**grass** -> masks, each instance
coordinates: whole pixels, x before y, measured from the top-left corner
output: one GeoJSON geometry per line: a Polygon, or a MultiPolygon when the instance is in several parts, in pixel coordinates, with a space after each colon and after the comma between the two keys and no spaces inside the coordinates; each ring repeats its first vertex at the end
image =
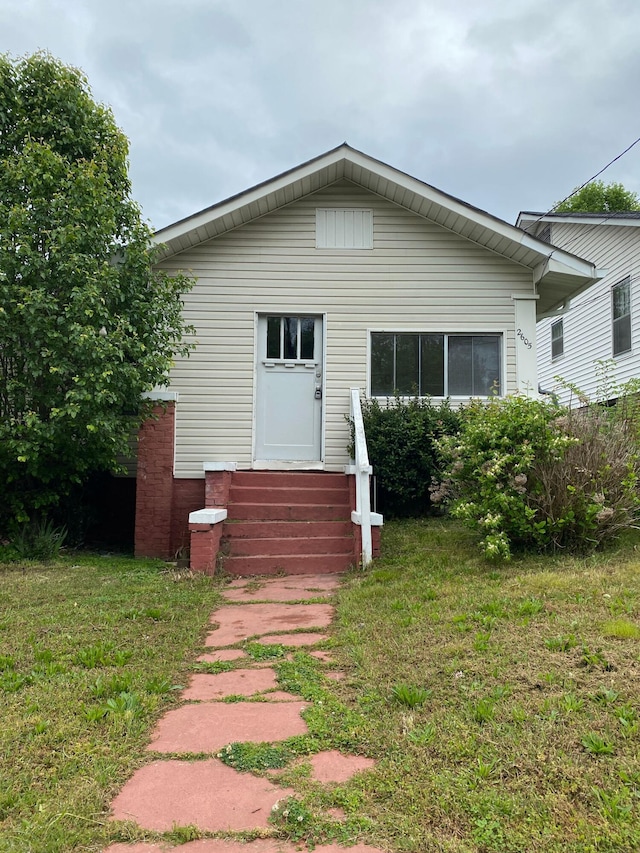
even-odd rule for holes
{"type": "Polygon", "coordinates": [[[0,567],[0,851],[43,853],[77,850],[98,851],[120,835],[107,818],[111,799],[138,766],[148,760],[145,749],[151,727],[160,714],[177,701],[177,686],[184,683],[210,614],[220,597],[210,580],[170,571],[160,562],[77,554],[54,565],[16,564],[0,567]]]}
{"type": "Polygon", "coordinates": [[[637,627],[640,621],[640,557],[636,538],[590,558],[555,557],[518,559],[500,569],[479,558],[473,537],[451,522],[432,520],[388,524],[384,529],[383,556],[368,572],[355,576],[339,598],[337,639],[350,677],[337,688],[343,700],[366,715],[369,740],[365,751],[379,762],[367,776],[360,808],[374,829],[368,841],[396,851],[543,851],[549,853],[640,850],[640,644],[637,627]],[[411,704],[411,714],[397,700],[398,687],[417,684],[428,693],[428,702],[411,704]]]}
{"type": "MultiPolygon", "coordinates": [[[[635,629],[640,620],[640,562],[636,539],[590,558],[523,558],[499,569],[482,561],[472,536],[453,523],[434,520],[391,523],[384,527],[383,555],[368,571],[351,573],[337,596],[336,623],[327,646],[347,677],[338,682],[326,678],[326,666],[303,651],[246,644],[251,658],[272,661],[280,685],[312,703],[305,713],[309,733],[274,744],[229,744],[219,758],[240,771],[276,778],[296,792],[273,813],[271,832],[309,847],[334,840],[347,845],[357,841],[400,853],[484,853],[534,850],[538,853],[610,853],[640,849],[640,647],[635,629]],[[324,786],[313,780],[307,756],[328,748],[374,757],[376,766],[343,784],[324,786]]],[[[172,574],[153,562],[84,558],[78,562],[0,570],[0,851],[46,853],[101,850],[110,841],[162,837],[107,820],[110,800],[135,768],[152,759],[145,749],[152,723],[177,699],[177,690],[194,664],[218,592],[211,581],[172,574]]],[[[163,840],[184,841],[203,837],[196,827],[178,827],[163,840]]],[[[200,666],[221,672],[244,664],[235,662],[200,666]]]]}

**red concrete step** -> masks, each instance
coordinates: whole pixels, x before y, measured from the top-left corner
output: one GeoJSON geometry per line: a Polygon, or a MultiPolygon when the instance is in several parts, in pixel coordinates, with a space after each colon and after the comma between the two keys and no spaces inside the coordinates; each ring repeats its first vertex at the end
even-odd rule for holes
{"type": "Polygon", "coordinates": [[[348,480],[346,475],[338,473],[310,472],[247,471],[246,471],[238,471],[233,473],[233,483],[242,486],[258,486],[277,487],[292,486],[304,488],[343,488],[348,489],[348,480]]]}
{"type": "Polygon", "coordinates": [[[255,503],[243,503],[229,504],[227,508],[229,520],[278,520],[301,521],[326,521],[337,520],[341,521],[350,520],[351,514],[350,506],[346,504],[319,505],[314,503],[295,504],[285,503],[264,503],[259,501],[255,503]]]}
{"type": "Polygon", "coordinates": [[[230,556],[263,556],[267,557],[271,555],[308,555],[311,550],[315,555],[334,554],[344,554],[353,555],[354,543],[353,537],[317,537],[310,540],[308,537],[264,538],[253,539],[247,538],[227,538],[226,542],[230,556]]]}
{"type": "Polygon", "coordinates": [[[233,556],[225,557],[223,563],[224,570],[230,574],[244,576],[276,574],[280,572],[293,575],[300,574],[334,573],[347,571],[355,562],[353,554],[338,553],[336,554],[306,554],[294,555],[286,554],[263,556],[233,556]]]}
{"type": "Polygon", "coordinates": [[[347,489],[337,488],[278,486],[243,486],[231,484],[229,499],[230,503],[255,503],[259,502],[268,503],[311,503],[315,502],[325,504],[347,505],[349,501],[349,493],[347,489]]]}
{"type": "Polygon", "coordinates": [[[223,537],[227,539],[252,538],[253,539],[283,537],[304,537],[309,538],[343,536],[351,537],[354,533],[351,521],[340,520],[318,521],[309,520],[293,521],[256,520],[246,521],[239,521],[227,520],[224,525],[223,532],[223,537]]]}

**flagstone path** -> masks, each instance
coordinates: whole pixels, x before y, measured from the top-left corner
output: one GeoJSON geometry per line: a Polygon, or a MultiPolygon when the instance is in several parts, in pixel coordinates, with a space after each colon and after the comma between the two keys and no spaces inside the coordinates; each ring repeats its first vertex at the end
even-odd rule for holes
{"type": "MultiPolygon", "coordinates": [[[[291,647],[308,648],[328,637],[322,630],[330,627],[334,607],[316,600],[329,596],[339,583],[335,576],[303,576],[259,580],[243,578],[232,582],[223,593],[227,603],[210,616],[211,629],[204,643],[208,651],[197,659],[202,662],[232,661],[237,668],[218,674],[193,673],[181,696],[185,704],[167,712],[154,729],[148,749],[155,754],[167,754],[140,768],[118,794],[112,805],[112,819],[134,822],[147,831],[166,832],[177,826],[193,825],[204,832],[214,833],[268,830],[271,811],[278,801],[294,794],[293,790],[277,785],[277,773],[267,779],[230,768],[215,756],[224,747],[235,742],[272,742],[308,732],[301,714],[310,704],[277,687],[276,674],[270,662],[257,662],[237,646],[252,638],[263,644],[280,644],[291,647]],[[242,697],[241,701],[231,703],[220,700],[230,696],[242,697]]],[[[295,853],[302,847],[272,838],[249,841],[209,838],[177,845],[156,842],[114,843],[104,853],[295,853]]],[[[321,784],[340,783],[373,766],[373,760],[330,750],[310,757],[312,777],[321,784]]],[[[361,844],[345,847],[335,844],[315,846],[318,853],[382,853],[381,849],[361,844]]],[[[330,666],[330,652],[311,650],[314,657],[330,666]]],[[[340,679],[342,673],[327,669],[326,676],[340,679]]]]}

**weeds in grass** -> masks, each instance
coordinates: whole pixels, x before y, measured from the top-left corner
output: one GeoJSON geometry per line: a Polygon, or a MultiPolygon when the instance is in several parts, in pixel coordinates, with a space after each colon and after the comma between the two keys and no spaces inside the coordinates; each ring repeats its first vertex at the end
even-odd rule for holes
{"type": "Polygon", "coordinates": [[[489,697],[484,697],[471,704],[470,707],[471,716],[473,720],[481,725],[483,725],[491,721],[495,715],[495,701],[489,697]]]}
{"type": "Polygon", "coordinates": [[[607,705],[616,702],[619,697],[619,693],[612,688],[600,687],[592,696],[593,701],[600,705],[607,705]]]}
{"type": "Polygon", "coordinates": [[[392,689],[391,694],[394,701],[403,706],[410,708],[416,708],[422,706],[428,699],[431,692],[427,689],[419,686],[402,683],[395,685],[392,689]]]}
{"type": "Polygon", "coordinates": [[[561,636],[545,639],[544,644],[547,649],[551,651],[564,652],[569,651],[577,645],[577,641],[574,634],[570,634],[561,636]]]}
{"type": "Polygon", "coordinates": [[[610,792],[594,786],[592,790],[601,811],[606,818],[615,822],[626,821],[631,817],[633,808],[628,789],[623,787],[621,790],[610,792]]]}
{"type": "Polygon", "coordinates": [[[288,745],[280,743],[232,743],[217,753],[217,757],[224,763],[240,772],[262,772],[266,770],[284,768],[291,760],[295,754],[288,745]]]}
{"type": "Polygon", "coordinates": [[[623,640],[628,639],[640,639],[640,627],[636,624],[625,618],[617,618],[604,623],[602,627],[602,632],[604,636],[623,640]]]}
{"type": "Polygon", "coordinates": [[[75,663],[88,669],[111,666],[123,666],[131,657],[131,652],[127,651],[117,650],[113,642],[100,642],[96,644],[79,650],[76,654],[74,660],[75,663]]]}
{"type": "Polygon", "coordinates": [[[422,746],[427,746],[432,743],[435,737],[437,730],[434,723],[429,722],[421,726],[411,729],[407,734],[408,739],[413,743],[422,746]]]}
{"type": "Polygon", "coordinates": [[[281,644],[263,644],[256,642],[244,644],[244,651],[255,661],[262,661],[274,659],[280,659],[285,657],[286,653],[285,647],[281,644]]]}
{"type": "Polygon", "coordinates": [[[590,754],[599,756],[604,755],[612,755],[615,751],[613,744],[608,740],[604,738],[596,732],[591,732],[581,738],[582,745],[590,754]]]}
{"type": "Polygon", "coordinates": [[[272,807],[270,821],[277,827],[284,836],[296,841],[304,839],[307,835],[314,819],[312,812],[298,799],[294,797],[290,797],[278,802],[272,807]]]}
{"type": "Polygon", "coordinates": [[[599,669],[606,671],[611,671],[613,668],[612,664],[607,660],[601,648],[599,648],[594,651],[584,644],[582,648],[580,662],[582,666],[590,670],[599,669]]]}

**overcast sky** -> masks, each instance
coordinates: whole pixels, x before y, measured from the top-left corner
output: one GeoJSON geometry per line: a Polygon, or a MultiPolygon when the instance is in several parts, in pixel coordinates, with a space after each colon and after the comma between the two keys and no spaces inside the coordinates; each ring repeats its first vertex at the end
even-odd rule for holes
{"type": "MultiPolygon", "coordinates": [[[[0,0],[0,51],[17,56],[43,49],[86,72],[96,100],[111,105],[117,122],[130,139],[130,164],[134,195],[154,229],[163,227],[345,142],[362,151],[512,223],[520,209],[546,210],[599,170],[640,135],[640,2],[636,0],[0,0]]],[[[602,176],[640,193],[640,143],[602,176]]]]}

